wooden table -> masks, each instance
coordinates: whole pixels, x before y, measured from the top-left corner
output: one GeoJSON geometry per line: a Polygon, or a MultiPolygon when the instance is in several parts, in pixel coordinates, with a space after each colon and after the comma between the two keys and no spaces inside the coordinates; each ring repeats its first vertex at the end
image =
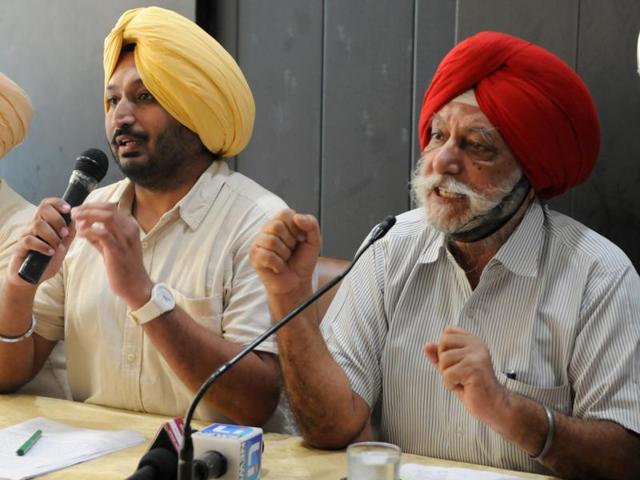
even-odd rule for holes
{"type": "MultiPolygon", "coordinates": [[[[0,429],[36,417],[43,417],[78,427],[111,430],[136,430],[147,438],[147,443],[121,451],[50,474],[41,478],[73,480],[101,480],[124,479],[133,472],[141,456],[146,452],[149,443],[166,417],[114,409],[81,403],[27,395],[0,395],[0,429]]],[[[301,438],[278,434],[266,434],[261,478],[265,480],[338,480],[346,476],[346,456],[344,451],[325,451],[308,448],[302,445],[301,438]]],[[[487,467],[447,461],[406,454],[402,454],[402,463],[414,463],[437,466],[458,467],[501,472],[527,479],[549,479],[553,477],[494,469],[487,467]]]]}

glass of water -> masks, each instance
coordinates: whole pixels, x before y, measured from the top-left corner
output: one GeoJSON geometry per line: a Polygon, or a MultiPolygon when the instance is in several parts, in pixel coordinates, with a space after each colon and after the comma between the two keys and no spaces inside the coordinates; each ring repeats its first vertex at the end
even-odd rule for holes
{"type": "Polygon", "coordinates": [[[378,442],[363,442],[351,444],[347,449],[348,465],[348,480],[399,480],[399,472],[401,452],[400,448],[393,444],[378,442]]]}

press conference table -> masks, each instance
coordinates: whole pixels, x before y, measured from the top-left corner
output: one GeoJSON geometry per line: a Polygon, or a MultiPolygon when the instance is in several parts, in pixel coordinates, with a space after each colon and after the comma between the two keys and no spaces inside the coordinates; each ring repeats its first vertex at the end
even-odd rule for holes
{"type": "MultiPolygon", "coordinates": [[[[0,395],[0,429],[36,417],[43,417],[78,427],[108,430],[134,430],[144,435],[147,440],[145,444],[130,448],[41,477],[49,479],[82,480],[89,478],[93,480],[124,479],[134,471],[139,459],[146,451],[151,440],[166,417],[127,411],[63,400],[27,395],[0,395]]],[[[328,480],[338,480],[346,476],[346,454],[342,451],[332,452],[313,449],[303,446],[301,438],[278,434],[266,434],[261,478],[265,480],[291,480],[295,479],[328,480]]],[[[526,479],[549,479],[553,477],[494,469],[487,467],[446,461],[413,455],[402,454],[402,462],[438,466],[468,468],[489,471],[501,472],[526,479]]]]}

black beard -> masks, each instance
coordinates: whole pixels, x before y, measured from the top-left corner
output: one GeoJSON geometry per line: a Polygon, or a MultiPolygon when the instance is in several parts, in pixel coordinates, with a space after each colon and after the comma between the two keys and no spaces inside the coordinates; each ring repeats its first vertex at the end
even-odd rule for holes
{"type": "MultiPolygon", "coordinates": [[[[172,190],[181,184],[179,173],[183,164],[185,155],[190,155],[184,150],[187,140],[183,130],[187,129],[179,124],[168,128],[159,136],[154,151],[145,161],[135,161],[122,163],[120,157],[111,149],[112,155],[116,163],[124,175],[134,183],[149,190],[162,191],[172,190]]],[[[126,154],[123,158],[128,158],[126,154]]]]}

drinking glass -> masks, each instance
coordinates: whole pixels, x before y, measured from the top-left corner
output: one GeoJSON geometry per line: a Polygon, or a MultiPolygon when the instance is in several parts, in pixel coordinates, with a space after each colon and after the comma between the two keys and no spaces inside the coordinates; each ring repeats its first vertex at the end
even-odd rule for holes
{"type": "Polygon", "coordinates": [[[399,480],[399,472],[401,452],[400,448],[393,444],[378,442],[363,442],[351,444],[347,449],[348,465],[348,480],[399,480]]]}

